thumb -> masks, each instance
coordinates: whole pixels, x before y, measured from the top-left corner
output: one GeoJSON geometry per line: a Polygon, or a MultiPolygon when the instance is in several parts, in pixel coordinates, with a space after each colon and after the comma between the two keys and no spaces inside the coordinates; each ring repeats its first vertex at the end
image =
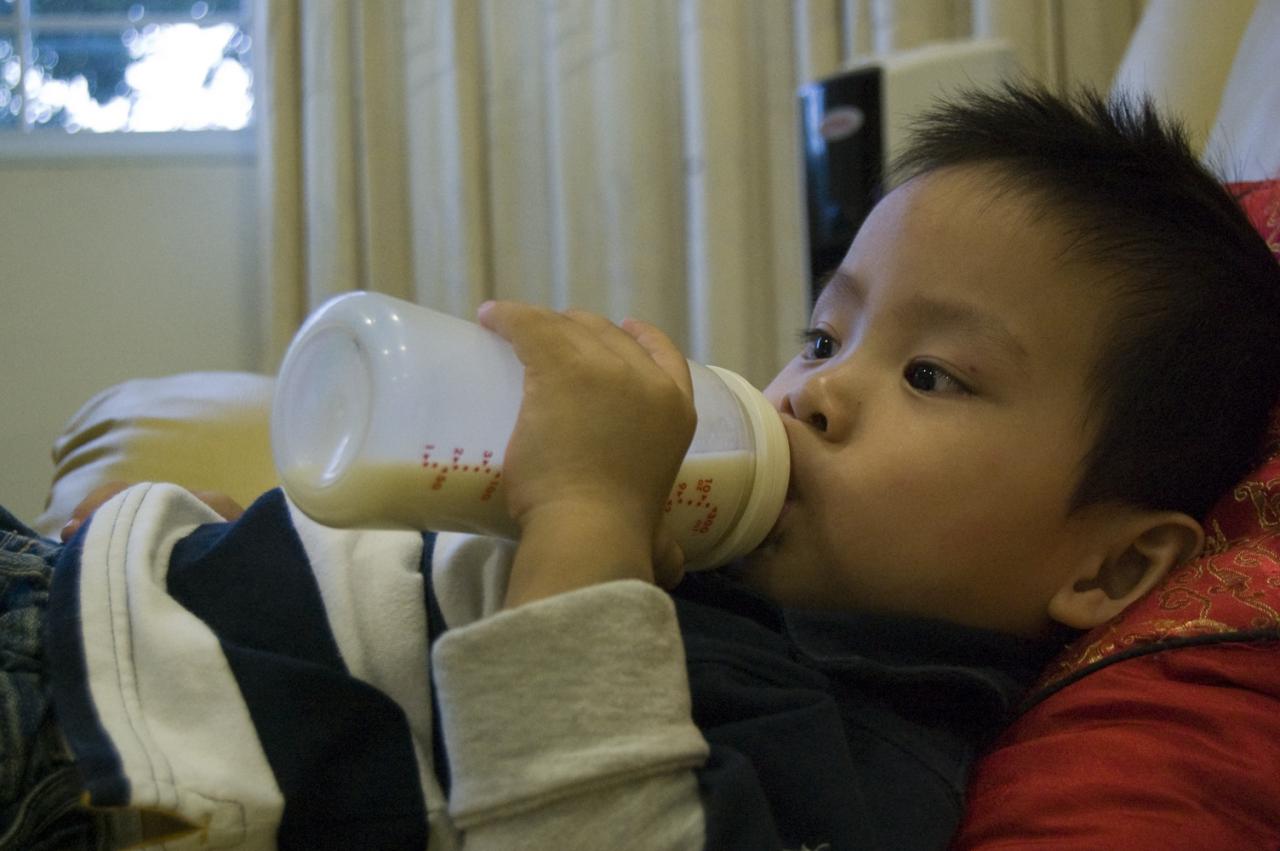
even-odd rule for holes
{"type": "Polygon", "coordinates": [[[685,557],[682,549],[666,530],[660,530],[655,544],[654,573],[654,580],[657,585],[665,589],[669,590],[677,586],[683,578],[685,557]]]}
{"type": "Polygon", "coordinates": [[[78,503],[60,532],[60,539],[64,542],[68,542],[94,512],[113,497],[129,487],[129,483],[123,481],[113,480],[94,489],[78,503]]]}

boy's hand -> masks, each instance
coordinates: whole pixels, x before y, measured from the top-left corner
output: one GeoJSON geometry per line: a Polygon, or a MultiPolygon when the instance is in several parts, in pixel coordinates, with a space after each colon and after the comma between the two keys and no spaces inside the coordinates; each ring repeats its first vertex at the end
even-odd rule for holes
{"type": "Polygon", "coordinates": [[[630,319],[617,326],[602,317],[581,311],[560,312],[509,302],[490,302],[480,308],[480,323],[506,338],[525,367],[523,403],[504,460],[503,478],[508,507],[522,533],[508,591],[507,606],[605,581],[631,577],[673,585],[680,577],[683,556],[665,535],[661,522],[663,506],[694,431],[696,421],[688,363],[668,337],[649,324],[630,319]]]}
{"type": "MultiPolygon", "coordinates": [[[[60,531],[60,537],[63,542],[69,541],[91,515],[110,499],[130,486],[129,482],[113,481],[100,486],[89,493],[74,509],[70,518],[60,531]]],[[[234,500],[222,493],[211,491],[199,491],[192,494],[211,508],[226,520],[233,521],[243,514],[243,509],[234,500]]]]}

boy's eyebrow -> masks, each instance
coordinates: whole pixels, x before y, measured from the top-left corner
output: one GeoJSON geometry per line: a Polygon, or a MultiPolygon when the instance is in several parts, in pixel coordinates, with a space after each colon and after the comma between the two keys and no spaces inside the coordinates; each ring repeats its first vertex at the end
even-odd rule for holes
{"type": "MultiPolygon", "coordinates": [[[[1016,366],[1024,366],[1028,356],[1027,348],[999,317],[973,304],[957,300],[939,298],[917,294],[896,308],[899,319],[907,326],[936,330],[953,331],[987,341],[995,348],[1008,354],[1010,361],[1016,366]]],[[[866,287],[854,276],[838,267],[826,276],[821,282],[817,301],[844,296],[857,305],[864,305],[866,300],[866,287]]]]}
{"type": "Polygon", "coordinates": [[[815,300],[815,305],[825,296],[829,298],[841,292],[859,306],[865,302],[865,289],[859,281],[841,268],[837,267],[823,277],[819,283],[815,300]]]}
{"type": "Polygon", "coordinates": [[[984,339],[1010,355],[1013,362],[1018,365],[1024,364],[1028,357],[1027,348],[998,316],[966,302],[915,295],[897,308],[901,320],[912,326],[954,331],[967,335],[984,339]]]}

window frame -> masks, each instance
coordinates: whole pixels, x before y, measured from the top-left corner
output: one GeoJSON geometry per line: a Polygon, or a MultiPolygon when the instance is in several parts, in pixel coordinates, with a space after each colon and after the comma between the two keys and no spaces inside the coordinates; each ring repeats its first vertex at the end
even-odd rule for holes
{"type": "Polygon", "coordinates": [[[14,0],[12,14],[0,19],[0,33],[11,35],[22,67],[16,90],[24,99],[18,127],[0,129],[0,166],[9,161],[164,157],[247,160],[256,157],[258,120],[261,44],[252,0],[245,0],[239,13],[209,13],[198,21],[202,25],[234,22],[255,41],[249,60],[255,88],[253,112],[248,126],[238,130],[69,132],[34,126],[30,122],[25,94],[25,78],[30,66],[36,32],[118,33],[128,26],[142,27],[151,24],[193,23],[191,16],[178,13],[145,14],[134,21],[127,13],[46,14],[33,17],[31,0],[14,0]]]}

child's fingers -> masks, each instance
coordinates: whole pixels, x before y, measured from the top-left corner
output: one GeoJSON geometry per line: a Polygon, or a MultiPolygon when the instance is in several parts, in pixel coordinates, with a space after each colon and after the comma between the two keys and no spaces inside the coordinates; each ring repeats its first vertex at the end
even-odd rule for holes
{"type": "Polygon", "coordinates": [[[638,320],[626,320],[621,327],[601,315],[578,309],[570,309],[560,313],[541,307],[511,301],[491,301],[482,305],[478,312],[479,323],[506,339],[526,366],[541,356],[566,355],[572,353],[590,358],[598,358],[601,346],[635,368],[651,361],[672,379],[686,396],[692,396],[692,384],[684,357],[671,340],[656,327],[638,320]]]}
{"type": "Polygon", "coordinates": [[[546,345],[556,342],[557,335],[554,330],[557,314],[547,309],[523,303],[510,301],[488,301],[481,305],[477,313],[479,324],[507,340],[523,363],[526,352],[535,352],[546,345]]]}
{"type": "Polygon", "coordinates": [[[647,352],[650,358],[662,368],[677,384],[688,398],[693,396],[692,380],[688,363],[684,355],[670,338],[656,326],[644,321],[628,318],[621,323],[621,328],[647,352]]]}
{"type": "Polygon", "coordinates": [[[244,509],[228,495],[215,491],[197,491],[192,494],[203,503],[212,509],[225,520],[234,521],[244,514],[244,509]]]}
{"type": "Polygon", "coordinates": [[[580,341],[582,345],[598,346],[603,345],[633,367],[646,365],[651,359],[645,349],[637,344],[634,338],[606,317],[584,310],[571,308],[564,311],[562,315],[588,333],[589,339],[580,341]]]}
{"type": "Polygon", "coordinates": [[[638,357],[645,361],[652,361],[674,381],[686,398],[692,398],[692,382],[688,364],[683,354],[670,338],[654,325],[637,319],[625,319],[618,326],[602,316],[584,311],[571,309],[564,312],[566,316],[594,332],[612,350],[629,361],[638,357]]]}
{"type": "Polygon", "coordinates": [[[129,487],[129,483],[121,481],[111,481],[96,488],[87,495],[73,510],[70,517],[60,532],[60,539],[64,542],[69,540],[95,511],[113,497],[129,487]]]}
{"type": "Polygon", "coordinates": [[[527,367],[542,363],[562,363],[573,357],[598,365],[602,344],[607,351],[625,356],[618,343],[618,337],[630,344],[625,334],[606,319],[581,311],[556,312],[547,308],[511,301],[485,302],[477,313],[481,325],[497,333],[509,342],[518,358],[527,367]]]}
{"type": "Polygon", "coordinates": [[[626,340],[626,335],[621,333],[620,329],[611,321],[605,317],[585,310],[570,307],[561,313],[564,317],[580,326],[594,336],[599,338],[607,343],[611,340],[615,342],[619,339],[626,340]]]}
{"type": "MultiPolygon", "coordinates": [[[[60,531],[60,539],[64,542],[70,540],[90,516],[109,500],[130,486],[129,482],[119,481],[111,481],[100,486],[92,491],[74,508],[70,517],[60,531]]],[[[197,491],[192,494],[225,519],[233,521],[244,513],[244,509],[227,495],[212,491],[197,491]]]]}
{"type": "Polygon", "coordinates": [[[684,554],[682,549],[665,529],[660,529],[655,547],[655,556],[653,564],[654,574],[654,581],[658,586],[669,590],[675,588],[684,577],[684,554]]]}

